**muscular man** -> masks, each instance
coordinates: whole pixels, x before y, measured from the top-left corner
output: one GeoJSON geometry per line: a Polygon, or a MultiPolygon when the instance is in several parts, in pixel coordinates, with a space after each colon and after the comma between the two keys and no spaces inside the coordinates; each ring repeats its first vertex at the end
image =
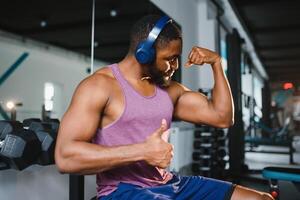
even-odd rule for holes
{"type": "Polygon", "coordinates": [[[99,199],[104,200],[112,199],[117,200],[128,199],[132,200],[155,199],[167,200],[174,199],[197,200],[201,199],[212,200],[231,199],[236,200],[273,199],[267,194],[263,193],[222,181],[201,177],[183,177],[175,175],[165,170],[170,163],[173,155],[173,146],[167,142],[168,132],[172,117],[197,124],[207,124],[222,128],[229,127],[233,122],[233,103],[229,85],[222,69],[220,56],[214,52],[200,47],[193,47],[184,66],[189,67],[193,65],[211,64],[215,82],[211,101],[200,93],[191,91],[181,84],[170,80],[174,72],[178,67],[178,61],[182,48],[182,39],[180,29],[166,17],[161,18],[151,15],[143,18],[134,25],[131,34],[129,51],[126,57],[118,63],[107,66],[102,68],[81,82],[75,92],[70,105],[62,120],[57,140],[55,155],[57,166],[62,173],[97,174],[97,195],[99,199]]]}

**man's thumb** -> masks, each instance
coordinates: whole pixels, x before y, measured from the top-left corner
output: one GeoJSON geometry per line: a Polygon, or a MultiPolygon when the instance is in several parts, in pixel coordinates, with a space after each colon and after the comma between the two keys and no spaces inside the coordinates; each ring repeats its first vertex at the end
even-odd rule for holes
{"type": "Polygon", "coordinates": [[[159,133],[161,134],[167,130],[167,123],[165,119],[162,119],[161,125],[159,129],[159,133]]]}

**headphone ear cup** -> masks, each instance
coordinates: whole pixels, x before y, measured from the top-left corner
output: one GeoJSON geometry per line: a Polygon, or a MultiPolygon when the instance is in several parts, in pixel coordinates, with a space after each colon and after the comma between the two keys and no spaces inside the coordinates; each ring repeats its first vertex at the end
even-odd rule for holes
{"type": "Polygon", "coordinates": [[[155,50],[152,48],[146,48],[145,42],[141,42],[137,47],[135,52],[135,56],[138,62],[142,64],[147,64],[151,63],[154,59],[155,55],[155,50]]]}

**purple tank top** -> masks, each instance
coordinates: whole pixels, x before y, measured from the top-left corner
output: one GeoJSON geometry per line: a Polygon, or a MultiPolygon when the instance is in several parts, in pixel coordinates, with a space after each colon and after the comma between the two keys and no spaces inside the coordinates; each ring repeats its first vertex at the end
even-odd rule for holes
{"type": "MultiPolygon", "coordinates": [[[[125,99],[125,107],[123,112],[119,118],[114,122],[101,129],[98,129],[95,137],[93,141],[94,143],[106,146],[112,146],[125,145],[143,142],[150,135],[161,126],[161,122],[163,118],[166,119],[168,126],[170,126],[173,112],[173,104],[167,92],[156,86],[155,89],[155,93],[151,96],[144,96],[134,89],[126,79],[122,75],[117,64],[114,64],[109,66],[120,85],[125,99]]],[[[140,161],[129,165],[116,168],[102,172],[97,174],[97,195],[98,197],[107,195],[115,190],[120,182],[129,183],[141,186],[142,187],[149,187],[164,184],[172,178],[172,174],[165,170],[149,165],[145,161],[140,161]]]]}

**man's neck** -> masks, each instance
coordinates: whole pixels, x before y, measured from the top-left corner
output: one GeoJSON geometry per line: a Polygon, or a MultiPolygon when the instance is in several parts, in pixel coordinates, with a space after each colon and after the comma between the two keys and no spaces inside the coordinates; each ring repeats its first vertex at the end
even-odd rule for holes
{"type": "Polygon", "coordinates": [[[145,80],[146,75],[145,75],[143,70],[143,66],[140,65],[142,64],[139,64],[133,55],[127,55],[125,58],[118,63],[120,69],[123,75],[128,79],[139,81],[140,80],[145,80]]]}

